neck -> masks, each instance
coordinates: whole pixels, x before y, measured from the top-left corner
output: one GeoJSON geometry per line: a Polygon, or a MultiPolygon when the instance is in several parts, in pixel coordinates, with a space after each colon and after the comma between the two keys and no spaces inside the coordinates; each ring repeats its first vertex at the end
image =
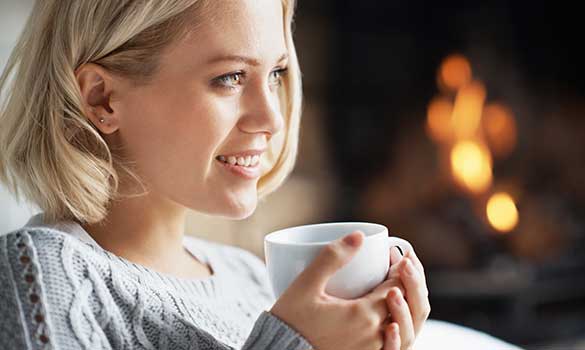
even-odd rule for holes
{"type": "Polygon", "coordinates": [[[101,247],[129,260],[148,266],[159,265],[165,262],[171,262],[185,255],[183,245],[184,227],[187,209],[171,201],[152,194],[143,196],[114,201],[108,211],[107,217],[99,223],[82,226],[101,247]]]}

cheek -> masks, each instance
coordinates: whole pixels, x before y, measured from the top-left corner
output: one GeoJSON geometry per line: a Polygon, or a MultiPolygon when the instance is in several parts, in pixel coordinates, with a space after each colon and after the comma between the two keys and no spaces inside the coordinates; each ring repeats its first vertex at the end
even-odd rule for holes
{"type": "Polygon", "coordinates": [[[184,98],[181,102],[162,98],[152,99],[143,98],[139,103],[129,104],[127,109],[123,111],[124,119],[120,125],[119,136],[125,155],[132,160],[136,161],[138,167],[143,175],[149,178],[163,176],[177,179],[188,172],[191,179],[194,173],[198,173],[203,177],[213,159],[214,153],[233,127],[232,121],[227,115],[228,111],[205,101],[186,103],[184,98]]]}

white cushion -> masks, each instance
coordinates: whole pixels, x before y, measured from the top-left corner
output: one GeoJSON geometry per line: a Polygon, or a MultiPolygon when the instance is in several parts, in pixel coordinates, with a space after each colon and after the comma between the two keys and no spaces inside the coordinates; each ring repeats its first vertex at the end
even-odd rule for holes
{"type": "Polygon", "coordinates": [[[472,350],[521,350],[521,348],[503,341],[487,334],[473,329],[442,321],[434,320],[428,320],[425,324],[418,337],[413,350],[472,350]]]}

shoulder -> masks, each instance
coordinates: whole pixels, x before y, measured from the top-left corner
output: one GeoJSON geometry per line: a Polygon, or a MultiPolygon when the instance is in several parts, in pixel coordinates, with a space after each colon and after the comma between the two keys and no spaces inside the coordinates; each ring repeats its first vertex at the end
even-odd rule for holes
{"type": "Polygon", "coordinates": [[[42,242],[51,241],[60,242],[67,238],[67,233],[63,231],[56,229],[47,227],[37,226],[25,226],[20,228],[4,234],[0,235],[0,239],[7,242],[17,240],[31,240],[38,243],[42,242]]]}
{"type": "Polygon", "coordinates": [[[100,275],[106,275],[109,265],[105,255],[89,244],[83,242],[65,232],[51,228],[41,227],[25,227],[0,236],[0,263],[4,270],[9,270],[15,282],[23,288],[27,288],[28,281],[35,277],[35,283],[39,283],[56,291],[69,288],[71,284],[75,285],[77,281],[82,280],[87,273],[88,268],[97,271],[101,271],[100,275]]]}
{"type": "Polygon", "coordinates": [[[4,302],[0,304],[0,314],[13,315],[0,327],[20,333],[20,341],[36,334],[43,343],[55,341],[51,329],[55,327],[61,330],[69,329],[69,316],[73,315],[80,320],[83,318],[74,311],[87,309],[83,305],[89,303],[90,293],[80,293],[89,267],[96,267],[96,254],[89,246],[64,232],[45,227],[25,227],[0,236],[0,296],[4,302]],[[80,306],[77,310],[74,305],[80,306]]]}
{"type": "Polygon", "coordinates": [[[73,238],[68,237],[66,233],[55,229],[43,227],[24,227],[0,236],[0,251],[4,254],[16,251],[23,253],[32,248],[36,252],[43,249],[44,251],[53,250],[57,251],[62,247],[64,242],[73,238]]]}
{"type": "Polygon", "coordinates": [[[82,255],[88,257],[96,254],[95,248],[88,244],[83,242],[67,233],[54,228],[27,226],[0,236],[0,255],[5,256],[11,256],[16,255],[45,260],[48,259],[56,258],[64,253],[81,253],[76,255],[82,255]]]}

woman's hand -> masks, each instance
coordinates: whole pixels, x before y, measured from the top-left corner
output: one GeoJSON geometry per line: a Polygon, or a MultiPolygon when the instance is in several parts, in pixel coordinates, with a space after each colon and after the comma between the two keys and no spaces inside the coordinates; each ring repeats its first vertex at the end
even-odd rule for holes
{"type": "Polygon", "coordinates": [[[315,259],[297,278],[276,302],[270,312],[304,336],[316,350],[400,350],[400,333],[397,323],[386,324],[389,312],[386,300],[389,292],[392,288],[392,281],[382,283],[371,292],[360,298],[349,300],[337,298],[326,293],[325,288],[329,279],[358,252],[363,240],[363,233],[355,232],[339,240],[335,241],[326,246],[315,259]]]}
{"type": "Polygon", "coordinates": [[[411,349],[424,323],[427,319],[430,313],[430,304],[428,298],[428,291],[423,266],[413,250],[407,251],[403,257],[397,247],[392,247],[390,254],[390,268],[387,279],[385,283],[390,283],[393,287],[388,294],[386,300],[393,321],[399,324],[401,344],[401,350],[411,349]]]}

